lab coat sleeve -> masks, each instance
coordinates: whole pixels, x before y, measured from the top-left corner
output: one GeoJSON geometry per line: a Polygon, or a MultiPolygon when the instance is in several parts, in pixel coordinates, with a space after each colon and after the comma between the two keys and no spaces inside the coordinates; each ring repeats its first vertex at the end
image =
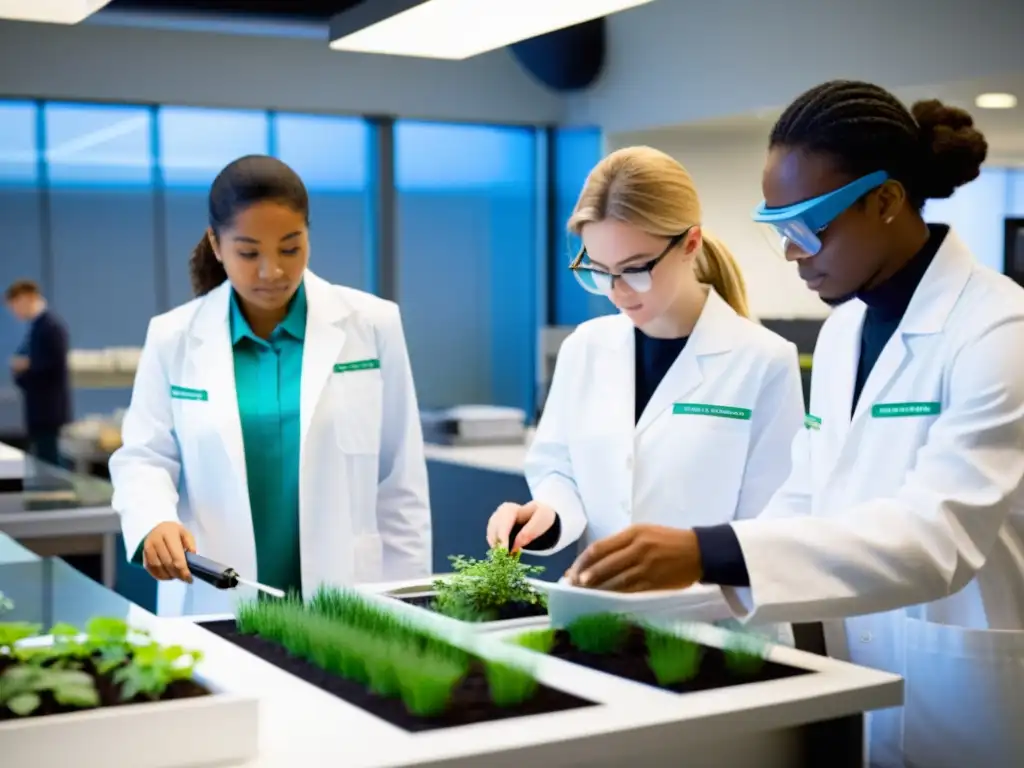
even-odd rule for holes
{"type": "MultiPolygon", "coordinates": [[[[821,515],[776,519],[757,518],[733,523],[748,565],[752,587],[723,590],[735,612],[747,621],[817,621],[885,611],[936,600],[961,590],[981,568],[1019,496],[1024,474],[1024,374],[1018,356],[1007,351],[1024,349],[1024,320],[1015,318],[990,327],[984,334],[955,352],[946,383],[946,400],[900,489],[891,497],[874,499],[842,509],[822,510],[821,515]]],[[[885,456],[861,457],[861,461],[885,461],[885,456]]]]}
{"type": "Polygon", "coordinates": [[[578,540],[585,530],[587,522],[582,500],[575,481],[568,441],[569,435],[570,410],[573,394],[570,376],[575,366],[575,345],[580,340],[573,334],[564,341],[558,355],[550,389],[533,441],[527,453],[524,470],[533,499],[554,509],[559,519],[560,534],[556,543],[546,550],[528,550],[533,555],[548,555],[556,553],[578,540]]]}
{"type": "Polygon", "coordinates": [[[747,519],[760,515],[778,489],[791,474],[793,441],[797,434],[802,431],[804,418],[804,400],[797,352],[795,345],[787,344],[783,352],[774,359],[753,409],[752,435],[735,515],[735,519],[747,519]]]}
{"type": "Polygon", "coordinates": [[[178,486],[181,471],[180,454],[174,431],[169,379],[163,362],[160,358],[160,342],[151,320],[136,372],[131,399],[122,423],[122,444],[110,458],[109,467],[113,490],[112,507],[120,515],[125,548],[130,560],[153,528],[164,522],[177,522],[178,486]]]}
{"type": "Polygon", "coordinates": [[[418,402],[400,314],[397,306],[393,306],[393,312],[381,329],[379,345],[384,384],[377,512],[378,529],[382,539],[383,575],[386,580],[398,580],[428,576],[432,571],[432,531],[426,463],[418,402]]]}

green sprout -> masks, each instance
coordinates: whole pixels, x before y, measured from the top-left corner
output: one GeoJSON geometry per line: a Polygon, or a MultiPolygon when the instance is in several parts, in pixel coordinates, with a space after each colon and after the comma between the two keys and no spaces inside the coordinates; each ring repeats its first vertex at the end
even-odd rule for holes
{"type": "Polygon", "coordinates": [[[507,641],[509,642],[539,653],[548,654],[554,645],[556,637],[556,630],[550,629],[535,630],[514,636],[507,641]]]}
{"type": "MultiPolygon", "coordinates": [[[[425,717],[439,716],[448,706],[456,688],[476,661],[469,652],[354,592],[330,588],[320,588],[305,605],[299,600],[264,601],[254,600],[242,603],[238,608],[237,625],[240,632],[254,635],[283,646],[292,654],[329,673],[365,686],[379,697],[400,699],[410,713],[425,717]]],[[[491,672],[492,663],[483,662],[495,703],[521,701],[536,689],[536,682],[529,673],[519,670],[491,672]]]]}
{"type": "Polygon", "coordinates": [[[15,653],[15,644],[23,640],[40,635],[41,625],[22,622],[10,622],[8,623],[0,623],[0,652],[5,651],[9,653],[15,653]]]}
{"type": "Polygon", "coordinates": [[[765,640],[753,635],[736,633],[731,636],[723,649],[727,669],[733,673],[742,676],[753,676],[764,666],[767,649],[767,644],[765,640]]]}
{"type": "Polygon", "coordinates": [[[615,653],[623,648],[633,626],[629,619],[615,613],[599,613],[579,616],[566,627],[570,640],[575,647],[584,652],[603,655],[615,653]]]}
{"type": "Polygon", "coordinates": [[[485,665],[485,672],[492,700],[500,707],[516,706],[530,699],[536,691],[538,686],[538,681],[532,672],[508,663],[497,661],[487,661],[485,665]]]}
{"type": "Polygon", "coordinates": [[[179,645],[163,646],[155,642],[144,645],[135,646],[131,649],[129,661],[116,669],[113,673],[113,681],[121,686],[121,700],[129,701],[141,695],[154,700],[159,698],[170,684],[176,681],[192,679],[195,664],[203,658],[200,651],[187,651],[179,645]]]}
{"type": "Polygon", "coordinates": [[[527,565],[520,562],[520,552],[512,553],[505,548],[499,547],[489,550],[484,561],[462,556],[449,556],[455,573],[444,578],[435,580],[433,586],[437,593],[434,603],[434,609],[441,614],[461,620],[475,622],[492,621],[497,618],[502,607],[511,604],[521,604],[546,606],[545,596],[530,584],[526,579],[541,574],[545,567],[527,565]]]}
{"type": "Polygon", "coordinates": [[[648,651],[647,662],[660,686],[669,686],[692,679],[699,671],[702,654],[701,646],[692,640],[674,635],[654,627],[646,627],[645,636],[648,651]]]}

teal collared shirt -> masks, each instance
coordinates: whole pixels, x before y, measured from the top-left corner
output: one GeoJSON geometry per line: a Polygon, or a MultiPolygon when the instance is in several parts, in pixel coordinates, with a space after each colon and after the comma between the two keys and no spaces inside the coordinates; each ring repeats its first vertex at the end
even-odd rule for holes
{"type": "Polygon", "coordinates": [[[258,581],[285,590],[301,590],[299,519],[300,392],[303,351],[307,312],[305,288],[301,284],[285,316],[266,341],[256,336],[243,315],[233,291],[230,306],[230,325],[238,406],[242,430],[247,479],[255,542],[258,581]]]}

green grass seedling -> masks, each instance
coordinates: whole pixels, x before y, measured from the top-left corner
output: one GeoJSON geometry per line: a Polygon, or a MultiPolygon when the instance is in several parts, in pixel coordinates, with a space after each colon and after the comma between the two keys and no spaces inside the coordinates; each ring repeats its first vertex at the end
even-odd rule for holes
{"type": "Polygon", "coordinates": [[[632,624],[628,618],[612,613],[599,613],[580,616],[575,619],[566,627],[570,640],[575,647],[582,651],[600,655],[616,653],[622,648],[629,635],[632,624]]]}
{"type": "Polygon", "coordinates": [[[702,650],[699,644],[686,638],[679,637],[657,628],[645,627],[645,638],[648,651],[647,661],[659,685],[666,686],[683,682],[694,678],[698,673],[702,656],[702,650]]]}
{"type": "Polygon", "coordinates": [[[757,673],[765,663],[767,651],[767,642],[761,638],[753,635],[736,634],[728,640],[724,648],[726,667],[733,673],[740,676],[751,676],[757,673]]]}
{"type": "Polygon", "coordinates": [[[542,629],[528,632],[510,638],[508,642],[542,654],[548,654],[551,650],[554,644],[556,636],[555,630],[551,629],[542,629]]]}
{"type": "Polygon", "coordinates": [[[530,699],[537,690],[538,681],[532,672],[509,663],[489,660],[486,664],[486,676],[492,700],[500,707],[516,706],[530,699]]]}

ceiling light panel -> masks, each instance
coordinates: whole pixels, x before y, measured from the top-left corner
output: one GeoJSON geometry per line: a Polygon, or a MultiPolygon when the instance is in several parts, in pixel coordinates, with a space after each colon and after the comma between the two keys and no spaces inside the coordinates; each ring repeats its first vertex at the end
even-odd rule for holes
{"type": "Polygon", "coordinates": [[[111,0],[0,0],[0,19],[20,21],[66,24],[78,24],[108,4],[111,0]]]}
{"type": "MultiPolygon", "coordinates": [[[[560,29],[650,3],[654,0],[428,0],[414,4],[405,1],[405,9],[387,18],[377,19],[353,29],[350,19],[361,18],[348,12],[337,15],[331,25],[331,48],[337,50],[431,58],[460,60],[560,29]]],[[[373,9],[376,3],[366,3],[365,8],[373,9]]]]}
{"type": "Polygon", "coordinates": [[[1017,103],[1017,99],[1015,95],[1008,93],[985,93],[979,95],[975,101],[977,107],[988,109],[1010,109],[1016,107],[1017,103]]]}

